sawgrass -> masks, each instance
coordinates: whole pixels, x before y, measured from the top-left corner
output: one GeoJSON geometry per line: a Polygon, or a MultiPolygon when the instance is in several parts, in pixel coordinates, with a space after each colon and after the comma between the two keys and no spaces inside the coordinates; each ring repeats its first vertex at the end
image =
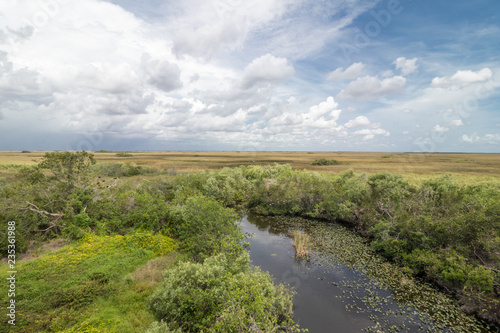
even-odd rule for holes
{"type": "Polygon", "coordinates": [[[308,258],[310,255],[311,251],[311,247],[310,242],[311,244],[310,236],[307,234],[299,230],[294,230],[293,233],[294,240],[295,256],[298,258],[308,258]]]}
{"type": "MultiPolygon", "coordinates": [[[[175,169],[181,172],[187,172],[203,170],[216,170],[225,167],[233,167],[243,165],[267,165],[288,163],[295,169],[304,169],[327,173],[335,173],[351,169],[357,172],[375,173],[382,171],[387,171],[401,174],[430,176],[444,174],[457,174],[473,176],[474,180],[500,176],[500,154],[481,154],[435,153],[430,154],[418,153],[388,153],[366,152],[249,152],[245,151],[237,152],[179,151],[150,151],[132,152],[132,157],[123,158],[117,156],[117,152],[113,151],[98,152],[94,152],[95,157],[98,162],[120,163],[125,162],[162,170],[167,169],[175,169]],[[340,164],[323,166],[310,165],[318,159],[335,160],[340,164]]],[[[0,156],[0,178],[6,174],[15,172],[16,168],[1,168],[7,165],[32,165],[42,158],[45,152],[39,151],[28,153],[1,151],[0,156]]]]}

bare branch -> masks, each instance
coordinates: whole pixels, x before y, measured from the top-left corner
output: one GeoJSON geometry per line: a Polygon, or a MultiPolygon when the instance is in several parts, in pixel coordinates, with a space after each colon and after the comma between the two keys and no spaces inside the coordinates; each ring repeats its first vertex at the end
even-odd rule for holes
{"type": "Polygon", "coordinates": [[[471,247],[472,245],[474,255],[479,259],[485,268],[496,272],[499,273],[500,273],[500,271],[498,270],[487,266],[486,262],[476,253],[476,249],[474,245],[475,244],[471,244],[471,247]]]}
{"type": "Polygon", "coordinates": [[[27,207],[28,210],[38,213],[45,216],[51,216],[56,219],[54,220],[56,221],[60,219],[64,216],[64,214],[58,213],[51,213],[41,209],[37,206],[34,204],[27,201],[24,201],[29,205],[33,207],[27,207]]]}

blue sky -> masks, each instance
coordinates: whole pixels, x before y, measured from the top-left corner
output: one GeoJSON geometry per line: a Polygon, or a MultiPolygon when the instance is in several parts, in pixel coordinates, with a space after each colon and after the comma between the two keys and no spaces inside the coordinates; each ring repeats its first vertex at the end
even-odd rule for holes
{"type": "Polygon", "coordinates": [[[500,2],[496,1],[327,0],[197,0],[175,1],[20,0],[0,3],[0,150],[100,150],[258,150],[455,152],[500,152],[500,2]]]}

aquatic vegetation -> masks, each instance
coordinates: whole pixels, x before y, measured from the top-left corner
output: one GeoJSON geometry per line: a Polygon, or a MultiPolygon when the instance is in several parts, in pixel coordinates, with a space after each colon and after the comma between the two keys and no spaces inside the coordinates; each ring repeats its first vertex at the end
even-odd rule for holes
{"type": "Polygon", "coordinates": [[[414,278],[404,269],[373,252],[366,239],[343,226],[308,219],[284,217],[272,217],[273,224],[281,225],[281,228],[290,230],[303,229],[308,233],[314,249],[311,253],[311,264],[323,269],[323,279],[331,286],[342,290],[341,300],[345,302],[347,311],[354,311],[365,314],[373,321],[374,325],[365,329],[370,332],[384,331],[391,332],[425,330],[429,332],[494,332],[495,328],[489,326],[475,317],[464,312],[458,302],[424,281],[414,278]],[[340,280],[333,279],[333,272],[344,272],[345,277],[340,280]],[[356,274],[348,273],[345,269],[354,270],[356,274]]]}
{"type": "Polygon", "coordinates": [[[311,250],[310,239],[309,235],[299,230],[294,230],[292,234],[294,239],[295,256],[298,258],[307,258],[310,256],[311,250]]]}

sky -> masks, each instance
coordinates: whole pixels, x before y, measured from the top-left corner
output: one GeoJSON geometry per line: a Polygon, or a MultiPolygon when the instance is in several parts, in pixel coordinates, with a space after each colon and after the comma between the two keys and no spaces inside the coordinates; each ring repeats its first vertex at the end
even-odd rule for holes
{"type": "Polygon", "coordinates": [[[475,152],[500,153],[500,0],[218,0],[15,0],[0,2],[0,150],[197,150],[278,151],[475,152]]]}

